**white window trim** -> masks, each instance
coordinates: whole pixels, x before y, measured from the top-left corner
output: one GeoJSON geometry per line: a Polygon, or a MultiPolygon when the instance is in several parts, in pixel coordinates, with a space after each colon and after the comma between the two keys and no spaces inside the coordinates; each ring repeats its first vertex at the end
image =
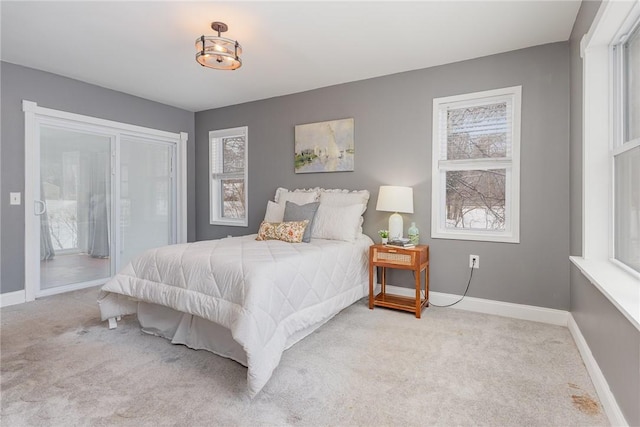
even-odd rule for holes
{"type": "Polygon", "coordinates": [[[239,226],[248,227],[248,152],[248,126],[209,131],[209,162],[210,214],[210,224],[213,225],[239,226]],[[221,193],[219,185],[214,185],[213,172],[212,166],[214,150],[212,139],[239,135],[244,135],[245,139],[244,162],[244,172],[245,198],[244,202],[245,210],[245,217],[240,219],[223,218],[221,211],[221,193]]]}
{"type": "Polygon", "coordinates": [[[520,172],[521,98],[522,86],[505,88],[433,99],[432,149],[432,213],[431,238],[437,238],[512,243],[519,243],[520,172]],[[470,161],[448,161],[446,166],[440,164],[440,132],[441,122],[440,111],[445,105],[462,102],[470,106],[475,100],[486,104],[486,99],[493,97],[511,98],[513,107],[513,128],[511,152],[510,159],[481,159],[470,161]],[[505,201],[506,228],[505,232],[460,230],[451,230],[444,227],[445,220],[446,190],[441,179],[441,171],[467,167],[471,165],[482,169],[505,168],[509,171],[506,178],[505,201]]]}
{"type": "Polygon", "coordinates": [[[612,154],[617,131],[614,122],[613,110],[614,101],[613,66],[611,46],[617,42],[629,25],[640,17],[640,2],[604,1],[599,10],[589,31],[581,40],[581,54],[583,61],[583,202],[582,210],[583,236],[582,257],[569,257],[580,270],[636,328],[640,331],[640,276],[613,259],[613,175],[612,154]]]}

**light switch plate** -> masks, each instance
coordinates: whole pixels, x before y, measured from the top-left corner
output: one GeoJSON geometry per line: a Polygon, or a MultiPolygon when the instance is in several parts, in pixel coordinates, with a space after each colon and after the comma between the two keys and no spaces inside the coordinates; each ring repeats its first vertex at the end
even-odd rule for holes
{"type": "Polygon", "coordinates": [[[10,192],[10,205],[20,205],[21,203],[21,193],[19,192],[10,192]]]}

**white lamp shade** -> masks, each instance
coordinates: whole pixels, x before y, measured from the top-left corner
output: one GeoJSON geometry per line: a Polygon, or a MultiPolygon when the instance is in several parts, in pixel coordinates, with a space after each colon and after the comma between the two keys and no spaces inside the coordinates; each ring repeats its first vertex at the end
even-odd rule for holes
{"type": "Polygon", "coordinates": [[[381,211],[394,212],[389,219],[389,239],[401,238],[403,235],[403,217],[397,212],[408,213],[413,213],[413,190],[411,187],[391,186],[380,186],[376,208],[376,210],[381,211]]]}
{"type": "Polygon", "coordinates": [[[379,211],[395,212],[408,213],[413,213],[413,190],[411,187],[391,186],[380,186],[376,208],[379,211]]]}

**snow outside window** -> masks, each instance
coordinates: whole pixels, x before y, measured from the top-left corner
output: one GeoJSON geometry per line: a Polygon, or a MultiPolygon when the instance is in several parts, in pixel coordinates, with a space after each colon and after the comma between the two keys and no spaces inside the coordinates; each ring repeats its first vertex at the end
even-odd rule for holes
{"type": "Polygon", "coordinates": [[[248,130],[246,126],[237,128],[209,131],[210,147],[210,223],[221,225],[248,226],[247,209],[247,196],[248,130]]]}
{"type": "Polygon", "coordinates": [[[433,129],[432,238],[441,238],[519,243],[519,163],[521,86],[508,88],[434,99],[433,104],[433,129]]]}

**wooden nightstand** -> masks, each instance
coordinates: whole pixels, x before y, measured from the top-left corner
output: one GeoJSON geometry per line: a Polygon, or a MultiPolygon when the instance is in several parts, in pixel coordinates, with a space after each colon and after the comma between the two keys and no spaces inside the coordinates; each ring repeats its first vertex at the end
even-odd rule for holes
{"type": "Polygon", "coordinates": [[[376,244],[370,246],[369,263],[369,308],[372,309],[376,306],[398,309],[415,313],[416,318],[420,318],[422,309],[429,304],[429,245],[419,245],[414,248],[400,248],[376,244]],[[415,298],[412,298],[386,293],[386,268],[412,270],[415,275],[415,298]],[[374,271],[375,267],[381,267],[381,292],[374,296],[374,271]],[[425,294],[423,299],[421,295],[421,273],[425,269],[425,294]]]}

